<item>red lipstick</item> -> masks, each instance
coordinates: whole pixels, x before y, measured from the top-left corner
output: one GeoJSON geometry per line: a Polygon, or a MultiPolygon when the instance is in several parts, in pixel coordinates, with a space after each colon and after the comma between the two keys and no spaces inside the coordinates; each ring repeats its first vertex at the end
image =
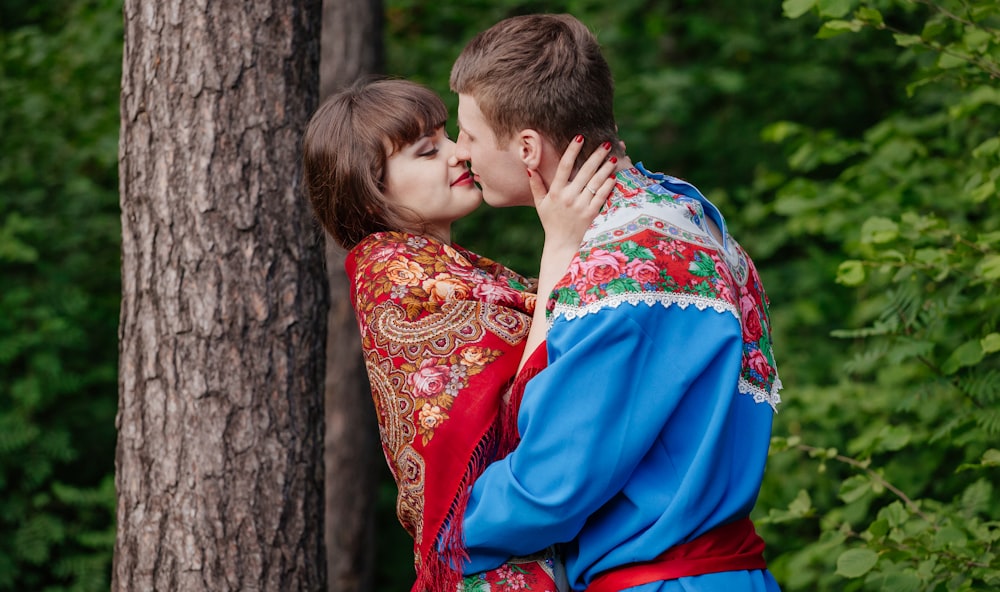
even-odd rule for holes
{"type": "Polygon", "coordinates": [[[462,183],[471,179],[471,175],[467,170],[456,180],[449,185],[452,186],[458,185],[462,183]]]}

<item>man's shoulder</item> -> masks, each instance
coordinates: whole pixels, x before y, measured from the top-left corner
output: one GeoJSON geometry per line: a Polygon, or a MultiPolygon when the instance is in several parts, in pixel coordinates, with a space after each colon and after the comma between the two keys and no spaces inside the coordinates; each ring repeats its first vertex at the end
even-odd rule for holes
{"type": "Polygon", "coordinates": [[[737,297],[734,293],[732,277],[726,273],[727,267],[717,250],[682,234],[674,235],[659,225],[659,218],[610,231],[609,241],[596,239],[587,242],[571,263],[566,274],[555,287],[553,315],[570,319],[621,306],[645,304],[649,306],[706,309],[736,314],[737,297]]]}

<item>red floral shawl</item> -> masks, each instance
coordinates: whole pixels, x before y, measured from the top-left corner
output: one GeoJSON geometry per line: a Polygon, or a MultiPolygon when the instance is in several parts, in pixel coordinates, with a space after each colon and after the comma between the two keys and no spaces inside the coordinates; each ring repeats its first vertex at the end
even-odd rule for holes
{"type": "Polygon", "coordinates": [[[351,295],[361,334],[363,350],[377,414],[383,451],[398,486],[397,513],[401,524],[414,537],[416,578],[413,592],[455,590],[462,575],[448,566],[461,562],[461,520],[448,520],[463,513],[469,487],[489,462],[508,453],[516,441],[516,409],[504,399],[523,352],[536,299],[525,278],[488,259],[424,236],[386,231],[367,237],[347,254],[346,269],[352,286],[351,295]],[[456,549],[455,556],[442,556],[435,544],[439,538],[457,543],[443,548],[456,549]]]}

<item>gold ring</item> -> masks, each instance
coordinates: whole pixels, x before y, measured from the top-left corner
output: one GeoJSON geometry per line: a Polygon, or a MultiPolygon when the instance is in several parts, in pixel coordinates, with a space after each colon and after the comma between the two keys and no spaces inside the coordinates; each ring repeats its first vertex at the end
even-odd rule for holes
{"type": "Polygon", "coordinates": [[[593,194],[591,195],[595,195],[596,197],[596,190],[594,190],[587,185],[587,186],[584,187],[593,194]]]}

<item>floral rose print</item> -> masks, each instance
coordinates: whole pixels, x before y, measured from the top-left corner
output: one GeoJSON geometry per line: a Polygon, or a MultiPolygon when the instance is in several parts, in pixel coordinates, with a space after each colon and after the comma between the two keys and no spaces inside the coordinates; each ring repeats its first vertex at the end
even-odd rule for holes
{"type": "Polygon", "coordinates": [[[594,249],[585,260],[580,263],[579,270],[590,284],[599,284],[607,282],[621,275],[628,261],[627,256],[620,252],[611,252],[600,249],[594,249]]]}
{"type": "Polygon", "coordinates": [[[485,348],[478,346],[470,346],[463,349],[461,353],[461,364],[468,366],[481,366],[488,362],[491,356],[490,351],[485,348]]]}
{"type": "Polygon", "coordinates": [[[408,375],[407,380],[415,395],[422,398],[432,398],[443,392],[448,382],[448,378],[451,372],[448,366],[439,365],[435,359],[426,359],[421,362],[420,368],[408,375]]]}
{"type": "Polygon", "coordinates": [[[385,272],[389,280],[394,284],[405,286],[412,286],[419,285],[426,277],[422,267],[415,262],[406,260],[402,257],[397,257],[397,259],[387,263],[385,272]]]}
{"type": "Polygon", "coordinates": [[[750,342],[756,342],[761,339],[764,333],[760,317],[756,309],[753,305],[753,300],[747,296],[740,299],[740,303],[743,319],[743,328],[745,341],[750,342]]]}
{"type": "Polygon", "coordinates": [[[652,261],[636,259],[628,263],[626,270],[628,276],[643,285],[651,285],[657,282],[661,279],[660,270],[652,261]]]}
{"type": "Polygon", "coordinates": [[[466,299],[470,296],[472,291],[466,282],[447,273],[439,274],[432,278],[425,279],[420,285],[428,295],[432,303],[440,303],[449,300],[461,300],[466,299]]]}
{"type": "Polygon", "coordinates": [[[425,403],[422,407],[418,415],[418,421],[422,428],[431,431],[436,427],[444,420],[448,417],[442,408],[438,405],[433,405],[430,403],[425,403]]]}

